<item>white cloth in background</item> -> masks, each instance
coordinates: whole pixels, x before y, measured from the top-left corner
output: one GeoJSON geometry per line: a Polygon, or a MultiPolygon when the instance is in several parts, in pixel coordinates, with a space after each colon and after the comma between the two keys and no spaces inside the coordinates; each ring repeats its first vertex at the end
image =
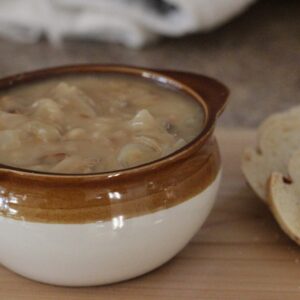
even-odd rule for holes
{"type": "Polygon", "coordinates": [[[65,37],[76,37],[121,43],[131,47],[139,47],[156,39],[160,36],[178,36],[197,31],[207,31],[224,23],[247,7],[253,0],[0,0],[0,34],[18,41],[27,42],[36,42],[43,34],[52,42],[57,43],[65,37]]]}

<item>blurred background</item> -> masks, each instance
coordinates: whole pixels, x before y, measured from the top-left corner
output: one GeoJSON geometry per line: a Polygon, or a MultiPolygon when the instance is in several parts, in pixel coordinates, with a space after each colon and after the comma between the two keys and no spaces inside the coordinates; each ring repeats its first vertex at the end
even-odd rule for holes
{"type": "Polygon", "coordinates": [[[213,8],[206,4],[213,1],[198,0],[173,0],[168,2],[151,0],[112,0],[118,7],[109,14],[105,13],[115,8],[105,6],[105,1],[56,0],[61,2],[81,5],[90,1],[96,5],[101,2],[105,11],[102,15],[83,14],[80,6],[66,10],[63,14],[45,6],[39,8],[48,16],[46,28],[34,19],[34,15],[40,14],[31,9],[42,2],[22,0],[24,1],[2,0],[0,4],[0,77],[11,75],[15,73],[53,66],[78,63],[115,63],[198,72],[218,79],[225,83],[231,90],[230,104],[220,123],[228,127],[254,127],[270,113],[284,109],[299,103],[300,85],[300,1],[294,0],[218,0],[213,8]],[[131,18],[139,22],[139,26],[133,26],[133,22],[127,22],[131,18]],[[29,22],[30,28],[23,27],[25,21],[29,22]],[[55,23],[59,25],[50,30],[55,23]],[[127,8],[122,7],[126,1],[127,8]],[[174,19],[174,11],[178,13],[174,19]]]}

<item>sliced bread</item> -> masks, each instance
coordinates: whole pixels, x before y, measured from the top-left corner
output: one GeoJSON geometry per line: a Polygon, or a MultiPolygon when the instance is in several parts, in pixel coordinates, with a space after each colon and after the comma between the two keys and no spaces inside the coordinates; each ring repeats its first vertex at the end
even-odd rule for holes
{"type": "Polygon", "coordinates": [[[263,201],[267,202],[267,183],[270,176],[273,172],[279,172],[284,176],[288,176],[288,162],[291,156],[296,150],[300,149],[300,106],[299,106],[283,113],[276,114],[270,117],[262,124],[258,130],[257,140],[257,144],[256,148],[247,148],[244,153],[242,160],[242,170],[248,182],[255,192],[263,201]]]}
{"type": "Polygon", "coordinates": [[[285,178],[283,174],[275,172],[271,175],[268,185],[269,194],[268,195],[268,202],[271,210],[275,218],[285,233],[293,240],[300,245],[300,151],[296,151],[292,156],[288,164],[288,168],[289,178],[285,178]]]}

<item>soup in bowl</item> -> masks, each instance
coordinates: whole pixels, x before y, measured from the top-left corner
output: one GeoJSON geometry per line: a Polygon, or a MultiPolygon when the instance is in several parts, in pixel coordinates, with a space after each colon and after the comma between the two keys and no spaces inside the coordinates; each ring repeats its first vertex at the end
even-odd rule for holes
{"type": "Polygon", "coordinates": [[[158,82],[150,82],[146,79],[128,75],[106,74],[87,74],[83,75],[64,76],[56,78],[41,80],[31,84],[5,90],[0,95],[0,163],[31,170],[55,173],[95,173],[119,170],[136,166],[159,159],[172,153],[181,148],[196,137],[204,126],[204,115],[203,110],[188,94],[174,90],[171,86],[163,86],[158,82]]]}
{"type": "Polygon", "coordinates": [[[174,71],[156,70],[122,66],[92,65],[83,65],[47,69],[0,79],[0,263],[19,274],[35,280],[56,285],[79,286],[106,284],[129,279],[153,270],[176,255],[189,241],[199,229],[211,210],[220,183],[221,165],[219,150],[213,134],[216,119],[224,108],[228,94],[227,88],[215,80],[201,75],[174,71]]]}

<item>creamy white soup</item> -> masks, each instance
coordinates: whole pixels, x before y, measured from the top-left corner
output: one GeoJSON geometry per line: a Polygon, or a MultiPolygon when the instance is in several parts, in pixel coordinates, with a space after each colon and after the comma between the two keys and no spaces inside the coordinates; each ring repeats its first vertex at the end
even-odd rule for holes
{"type": "Polygon", "coordinates": [[[136,166],[162,158],[181,148],[196,137],[202,129],[204,120],[202,108],[190,96],[141,78],[110,74],[112,75],[82,75],[44,80],[30,84],[9,89],[0,94],[0,163],[20,168],[38,171],[57,173],[92,173],[119,170],[136,166]]]}

